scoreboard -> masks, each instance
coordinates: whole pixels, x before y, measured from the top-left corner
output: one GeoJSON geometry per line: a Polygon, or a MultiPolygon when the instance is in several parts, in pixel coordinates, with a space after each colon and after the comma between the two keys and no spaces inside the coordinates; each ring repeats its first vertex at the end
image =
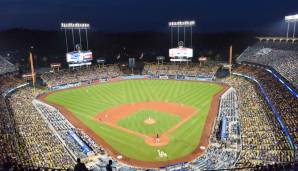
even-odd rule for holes
{"type": "Polygon", "coordinates": [[[90,51],[72,51],[74,52],[70,52],[66,54],[66,59],[67,63],[72,64],[84,63],[88,63],[92,61],[93,57],[92,52],[90,51]]]}
{"type": "Polygon", "coordinates": [[[169,49],[169,57],[174,58],[192,58],[193,56],[193,49],[191,48],[179,47],[177,48],[173,48],[169,49]]]}

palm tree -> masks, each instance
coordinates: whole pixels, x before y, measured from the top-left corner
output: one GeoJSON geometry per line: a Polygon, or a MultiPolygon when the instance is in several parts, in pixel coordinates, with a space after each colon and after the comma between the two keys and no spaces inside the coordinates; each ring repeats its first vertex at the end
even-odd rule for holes
{"type": "Polygon", "coordinates": [[[217,55],[216,53],[215,60],[218,61],[221,59],[221,56],[218,52],[218,54],[217,55]]]}
{"type": "Polygon", "coordinates": [[[47,60],[48,60],[46,56],[45,55],[42,59],[44,66],[47,66],[47,60]]]}
{"type": "Polygon", "coordinates": [[[35,67],[37,67],[37,58],[38,56],[37,55],[33,55],[33,61],[34,59],[33,64],[35,61],[35,67]]]}
{"type": "Polygon", "coordinates": [[[213,51],[211,50],[208,51],[208,56],[212,56],[213,55],[213,51]]]}
{"type": "Polygon", "coordinates": [[[209,58],[213,58],[215,60],[213,55],[213,51],[211,50],[210,49],[207,53],[207,54],[209,58]]]}

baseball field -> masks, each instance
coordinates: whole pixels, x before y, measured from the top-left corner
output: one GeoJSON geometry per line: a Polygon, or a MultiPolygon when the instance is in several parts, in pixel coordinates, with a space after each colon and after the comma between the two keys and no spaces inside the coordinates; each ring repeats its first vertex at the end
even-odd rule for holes
{"type": "Polygon", "coordinates": [[[121,155],[124,162],[130,163],[135,162],[139,165],[146,163],[151,163],[153,167],[156,162],[158,167],[169,161],[178,161],[189,155],[196,155],[195,151],[200,151],[199,146],[207,145],[212,123],[216,115],[214,113],[212,119],[209,115],[212,113],[211,108],[216,108],[213,112],[218,110],[216,104],[211,104],[218,100],[218,96],[225,88],[221,85],[205,82],[166,80],[124,80],[74,88],[58,91],[51,92],[41,97],[42,100],[56,107],[77,127],[81,128],[91,136],[96,142],[105,147],[112,156],[116,157],[121,155]],[[204,124],[208,123],[208,127],[204,124]]]}

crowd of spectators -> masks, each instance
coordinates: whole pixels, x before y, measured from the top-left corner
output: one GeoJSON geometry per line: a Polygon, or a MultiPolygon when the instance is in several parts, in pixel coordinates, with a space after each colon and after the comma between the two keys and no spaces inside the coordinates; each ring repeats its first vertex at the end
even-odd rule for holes
{"type": "Polygon", "coordinates": [[[218,116],[214,124],[213,131],[209,143],[209,145],[204,154],[191,163],[191,169],[196,170],[213,170],[226,169],[233,168],[237,161],[241,150],[240,147],[240,141],[241,139],[239,129],[239,114],[238,109],[236,92],[234,88],[231,88],[221,96],[220,103],[220,107],[218,116]],[[217,132],[221,132],[221,128],[219,126],[223,118],[227,118],[227,125],[222,129],[226,129],[227,137],[225,141],[217,137],[217,132]]]}
{"type": "Polygon", "coordinates": [[[251,47],[248,47],[245,51],[237,60],[239,62],[245,61],[248,62],[257,63],[270,66],[277,70],[278,72],[290,82],[298,89],[298,48],[297,43],[283,42],[273,42],[267,41],[269,42],[258,42],[251,47]]]}
{"type": "Polygon", "coordinates": [[[17,73],[3,73],[0,77],[0,133],[0,170],[4,169],[17,170],[17,169],[21,170],[25,168],[35,169],[40,168],[65,168],[72,166],[73,162],[69,155],[59,141],[53,134],[46,123],[44,122],[39,113],[38,114],[31,102],[34,98],[31,88],[27,88],[15,89],[21,85],[28,85],[25,81],[20,78],[17,73]]]}
{"type": "Polygon", "coordinates": [[[71,83],[89,80],[98,80],[104,78],[113,78],[118,76],[122,73],[117,65],[109,65],[100,68],[96,66],[91,66],[87,68],[73,69],[61,70],[58,72],[52,72],[42,73],[41,78],[46,82],[48,87],[51,87],[63,84],[71,83]]]}
{"type": "Polygon", "coordinates": [[[292,160],[293,152],[290,148],[289,144],[286,139],[278,122],[274,115],[264,100],[256,84],[243,78],[237,77],[225,78],[225,82],[235,88],[238,94],[238,101],[240,116],[241,134],[241,138],[242,144],[240,157],[235,167],[254,167],[258,165],[264,165],[277,163],[282,162],[288,162],[292,160]]]}
{"type": "Polygon", "coordinates": [[[18,138],[16,131],[15,133],[15,128],[12,119],[9,114],[4,97],[0,96],[0,112],[1,110],[0,117],[0,163],[0,167],[10,160],[10,162],[15,163],[19,162],[18,161],[18,152],[15,147],[15,144],[17,140],[18,142],[17,136],[18,138]]]}
{"type": "Polygon", "coordinates": [[[282,121],[286,126],[289,133],[296,148],[298,147],[298,114],[297,116],[298,110],[298,102],[297,97],[293,95],[290,91],[269,72],[264,68],[260,67],[248,66],[243,66],[239,68],[239,72],[245,73],[250,75],[258,80],[263,87],[265,92],[268,96],[272,102],[273,107],[274,106],[281,117],[282,121]]]}
{"type": "Polygon", "coordinates": [[[15,126],[20,136],[19,139],[23,139],[23,149],[26,150],[26,155],[21,155],[21,160],[25,162],[29,162],[34,166],[38,167],[59,168],[67,168],[73,165],[74,161],[60,141],[57,137],[49,127],[49,126],[33,106],[32,101],[35,97],[33,93],[31,88],[22,88],[11,94],[8,98],[9,105],[11,112],[11,114],[15,122],[15,126]]]}
{"type": "Polygon", "coordinates": [[[86,158],[87,156],[80,148],[80,146],[67,134],[69,134],[68,131],[73,131],[74,129],[62,115],[60,115],[56,109],[37,100],[34,100],[33,103],[35,107],[46,119],[53,128],[54,128],[58,135],[62,140],[65,145],[74,156],[74,158],[86,158]]]}
{"type": "Polygon", "coordinates": [[[0,57],[0,75],[4,75],[3,74],[15,72],[17,69],[14,65],[7,60],[1,56],[0,57]]]}
{"type": "MultiPolygon", "coordinates": [[[[78,69],[74,69],[62,70],[58,72],[49,72],[41,74],[41,77],[48,87],[51,87],[64,84],[71,83],[86,81],[98,80],[103,79],[112,79],[124,74],[117,65],[109,65],[104,67],[98,68],[100,67],[91,67],[78,69]]],[[[162,65],[150,64],[146,64],[142,73],[146,75],[168,75],[177,76],[182,75],[196,78],[197,77],[210,78],[214,78],[214,76],[219,67],[218,65],[206,66],[201,67],[196,64],[183,65],[173,64],[162,65]]]]}
{"type": "Polygon", "coordinates": [[[19,146],[19,144],[22,144],[22,139],[18,139],[19,135],[17,131],[15,125],[15,121],[11,114],[10,116],[9,106],[5,98],[5,94],[6,95],[8,90],[13,88],[17,86],[18,85],[25,83],[24,82],[13,74],[9,74],[3,73],[5,74],[0,75],[0,127],[0,167],[4,165],[5,163],[9,162],[14,164],[15,163],[19,163],[20,161],[19,154],[19,150],[22,151],[21,148],[23,147],[17,148],[15,148],[19,146]]]}
{"type": "Polygon", "coordinates": [[[53,107],[46,104],[38,100],[33,100],[34,105],[46,119],[53,127],[57,133],[61,138],[64,144],[70,149],[71,153],[73,153],[75,158],[83,158],[81,159],[87,158],[89,154],[84,153],[77,142],[74,141],[69,134],[69,130],[75,133],[92,149],[92,153],[95,154],[100,154],[104,155],[105,151],[100,147],[86,134],[80,130],[74,127],[58,110],[53,107]]]}
{"type": "Polygon", "coordinates": [[[23,84],[26,82],[14,74],[11,75],[7,76],[6,75],[4,76],[0,76],[0,94],[6,94],[4,93],[11,89],[17,87],[15,86],[23,84]]]}
{"type": "Polygon", "coordinates": [[[110,158],[106,154],[103,149],[98,146],[90,137],[80,130],[75,128],[54,108],[35,99],[35,94],[42,94],[43,90],[37,88],[35,93],[33,93],[33,89],[29,87],[17,89],[14,88],[26,83],[21,79],[13,75],[9,76],[1,77],[0,82],[0,123],[0,170],[4,169],[11,170],[33,169],[35,170],[51,168],[52,169],[62,169],[73,168],[75,159],[76,157],[86,159],[87,157],[79,146],[67,134],[67,130],[71,130],[77,134],[94,152],[101,155],[97,163],[101,167],[105,165],[110,158]],[[37,105],[41,112],[42,110],[42,115],[36,109],[37,105]],[[13,89],[16,90],[6,93],[13,89]],[[53,132],[52,126],[55,130],[53,132]],[[57,132],[59,133],[57,137],[57,132]]]}
{"type": "Polygon", "coordinates": [[[165,64],[161,65],[151,64],[146,64],[144,67],[144,69],[143,74],[162,75],[182,75],[194,77],[214,77],[215,74],[219,67],[220,66],[215,65],[209,66],[200,66],[197,64],[191,64],[187,65],[183,64],[165,64]]]}
{"type": "Polygon", "coordinates": [[[220,104],[220,106],[217,119],[215,125],[215,133],[220,133],[219,135],[221,136],[215,135],[212,137],[215,138],[214,136],[227,144],[232,145],[233,145],[235,149],[240,143],[241,138],[240,135],[239,109],[238,106],[237,94],[236,90],[232,87],[226,91],[221,97],[220,104]],[[226,120],[225,128],[224,125],[220,126],[220,122],[223,122],[223,120],[226,120]]]}

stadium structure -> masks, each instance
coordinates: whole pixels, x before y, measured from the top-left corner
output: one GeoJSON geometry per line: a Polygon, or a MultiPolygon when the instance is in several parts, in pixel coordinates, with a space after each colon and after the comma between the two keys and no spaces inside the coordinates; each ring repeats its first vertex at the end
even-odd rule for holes
{"type": "MultiPolygon", "coordinates": [[[[138,74],[123,72],[120,64],[111,64],[100,67],[94,65],[72,69],[61,69],[57,71],[36,74],[33,68],[31,76],[34,80],[35,76],[39,77],[45,84],[44,88],[36,87],[31,80],[27,81],[19,76],[16,66],[0,56],[0,105],[1,111],[0,138],[0,169],[11,168],[11,170],[64,170],[73,168],[77,158],[81,159],[90,170],[104,170],[110,159],[114,169],[123,171],[146,170],[291,170],[297,169],[298,125],[298,42],[294,35],[291,39],[287,33],[287,37],[259,37],[255,44],[243,51],[234,64],[205,61],[203,65],[189,61],[188,63],[146,63],[138,74]],[[224,78],[217,77],[223,65],[229,66],[232,71],[224,78]]],[[[85,62],[81,55],[69,57],[68,59],[76,60],[76,64],[85,62]]],[[[286,17],[286,22],[292,22],[293,17],[286,17]]]]}

